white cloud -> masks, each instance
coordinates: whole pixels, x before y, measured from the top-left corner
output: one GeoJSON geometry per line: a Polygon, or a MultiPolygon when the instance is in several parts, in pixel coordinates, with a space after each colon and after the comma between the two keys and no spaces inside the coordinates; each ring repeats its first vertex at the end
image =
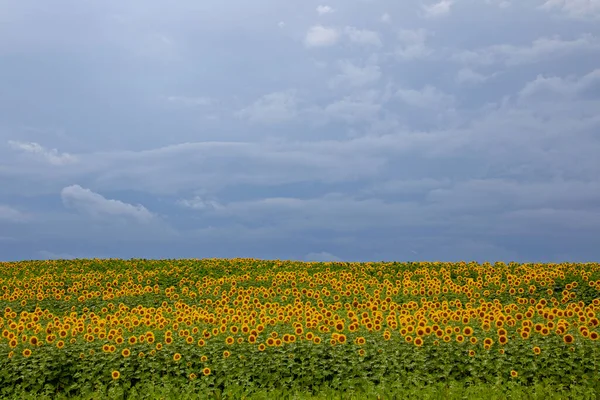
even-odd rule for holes
{"type": "Polygon", "coordinates": [[[399,98],[406,103],[413,106],[423,108],[438,108],[449,107],[453,105],[455,100],[453,96],[442,92],[438,89],[430,85],[426,85],[423,89],[419,90],[409,89],[400,89],[396,92],[395,96],[399,98]]]}
{"type": "Polygon", "coordinates": [[[436,3],[429,5],[424,5],[423,8],[426,17],[431,18],[439,17],[445,15],[449,14],[451,7],[455,2],[452,0],[442,0],[436,3]]]}
{"type": "Polygon", "coordinates": [[[327,14],[335,12],[333,11],[335,10],[331,7],[327,5],[320,5],[318,6],[317,6],[316,10],[319,15],[323,15],[327,14]]]}
{"type": "Polygon", "coordinates": [[[278,24],[279,29],[280,28],[284,28],[285,27],[285,23],[284,21],[280,21],[278,24]]]}
{"type": "Polygon", "coordinates": [[[47,149],[35,142],[22,142],[9,140],[8,143],[12,148],[36,155],[40,157],[50,164],[58,166],[77,162],[77,158],[71,154],[65,153],[59,153],[57,149],[47,149]]]}
{"type": "Polygon", "coordinates": [[[325,27],[320,25],[316,25],[309,28],[306,34],[304,42],[307,47],[326,47],[334,45],[339,41],[340,35],[339,31],[335,28],[325,27]]]}
{"type": "Polygon", "coordinates": [[[94,217],[113,216],[121,216],[130,217],[140,222],[148,222],[154,219],[155,215],[149,211],[142,205],[134,205],[122,202],[118,200],[107,199],[101,195],[78,185],[72,185],[62,189],[61,196],[64,205],[68,208],[72,208],[90,215],[94,217]]]}
{"type": "Polygon", "coordinates": [[[600,1],[596,0],[547,0],[539,7],[546,10],[558,9],[565,13],[567,16],[575,18],[600,18],[600,1]]]}
{"type": "Polygon", "coordinates": [[[426,45],[427,37],[434,34],[424,29],[418,29],[416,30],[400,30],[398,33],[398,39],[401,45],[395,50],[395,55],[401,59],[406,60],[414,60],[429,57],[434,51],[426,45]]]}
{"type": "Polygon", "coordinates": [[[578,38],[571,40],[563,40],[558,36],[537,38],[528,46],[518,46],[507,44],[494,45],[484,48],[473,50],[462,51],[452,56],[454,60],[465,64],[476,65],[483,65],[504,64],[507,66],[514,66],[524,64],[536,63],[546,59],[563,57],[575,53],[600,51],[600,39],[594,35],[588,34],[584,34],[578,38]]]}
{"type": "Polygon", "coordinates": [[[352,87],[360,87],[377,82],[381,76],[381,72],[379,66],[375,65],[367,65],[364,67],[355,66],[352,62],[345,60],[338,62],[341,73],[335,77],[330,82],[330,86],[337,86],[341,84],[346,84],[352,87]]]}
{"type": "Polygon", "coordinates": [[[342,260],[338,257],[330,253],[326,252],[322,251],[324,252],[312,252],[306,255],[305,258],[306,261],[329,262],[333,262],[340,261],[342,260]]]}
{"type": "Polygon", "coordinates": [[[215,210],[223,207],[221,204],[214,200],[208,200],[200,196],[195,196],[191,199],[181,199],[176,203],[184,207],[196,210],[204,210],[211,209],[215,210]]]}
{"type": "Polygon", "coordinates": [[[389,23],[391,22],[391,18],[390,14],[386,13],[382,14],[381,18],[380,18],[383,23],[389,23]]]}
{"type": "Polygon", "coordinates": [[[28,215],[12,207],[5,205],[0,204],[0,221],[17,222],[23,222],[29,220],[30,218],[28,215]]]}
{"type": "Polygon", "coordinates": [[[382,47],[382,43],[378,33],[377,32],[365,29],[360,29],[348,26],[344,28],[344,32],[348,37],[350,41],[356,44],[363,45],[370,45],[378,47],[382,47]]]}
{"type": "Polygon", "coordinates": [[[251,105],[237,112],[236,116],[247,119],[252,122],[269,124],[276,123],[280,123],[297,117],[297,103],[295,91],[291,91],[276,92],[265,95],[258,99],[251,105]]]}

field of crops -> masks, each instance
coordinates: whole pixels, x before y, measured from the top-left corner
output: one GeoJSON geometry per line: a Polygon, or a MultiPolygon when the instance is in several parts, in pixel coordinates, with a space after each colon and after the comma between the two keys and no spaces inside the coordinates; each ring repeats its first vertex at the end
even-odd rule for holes
{"type": "Polygon", "coordinates": [[[102,387],[122,394],[135,392],[135,387],[163,382],[198,393],[228,393],[239,396],[262,390],[298,390],[318,392],[323,387],[349,392],[379,384],[393,390],[459,383],[464,386],[488,384],[579,386],[598,388],[600,285],[600,264],[358,263],[310,263],[248,259],[160,260],[91,260],[0,262],[0,331],[0,394],[7,397],[25,393],[82,395],[102,387]]]}

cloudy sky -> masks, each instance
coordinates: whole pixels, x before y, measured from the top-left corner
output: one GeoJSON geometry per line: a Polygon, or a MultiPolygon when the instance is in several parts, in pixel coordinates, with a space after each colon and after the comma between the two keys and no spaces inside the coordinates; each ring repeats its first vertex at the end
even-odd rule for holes
{"type": "Polygon", "coordinates": [[[131,258],[244,257],[305,260],[600,261],[600,0],[334,0],[326,2],[259,0],[130,0],[56,0],[48,3],[37,0],[0,0],[0,260],[105,257],[131,258]]]}

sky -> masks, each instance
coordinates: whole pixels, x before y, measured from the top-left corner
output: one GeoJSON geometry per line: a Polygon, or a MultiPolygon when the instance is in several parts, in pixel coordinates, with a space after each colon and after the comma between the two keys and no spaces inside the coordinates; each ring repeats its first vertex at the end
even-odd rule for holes
{"type": "Polygon", "coordinates": [[[330,1],[222,0],[54,0],[0,0],[0,260],[87,258],[251,258],[317,261],[456,261],[577,262],[600,261],[600,0],[334,0],[330,1]]]}

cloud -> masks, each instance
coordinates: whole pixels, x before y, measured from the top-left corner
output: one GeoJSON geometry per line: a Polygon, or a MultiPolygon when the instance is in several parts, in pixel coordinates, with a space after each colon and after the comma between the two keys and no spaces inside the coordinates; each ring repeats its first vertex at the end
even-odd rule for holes
{"type": "Polygon", "coordinates": [[[600,2],[596,0],[546,0],[539,8],[547,10],[558,9],[570,17],[581,19],[596,19],[600,18],[600,2]]]}
{"type": "Polygon", "coordinates": [[[380,18],[380,20],[384,23],[389,23],[391,22],[391,18],[390,14],[386,13],[384,13],[380,18]]]}
{"type": "Polygon", "coordinates": [[[381,78],[382,74],[379,66],[375,65],[367,65],[363,67],[356,66],[351,62],[347,60],[343,60],[338,62],[341,73],[334,77],[330,82],[330,86],[348,85],[351,87],[360,87],[375,83],[381,78]]]}
{"type": "Polygon", "coordinates": [[[411,106],[422,108],[438,108],[449,107],[453,105],[455,101],[454,96],[449,95],[430,85],[427,85],[420,90],[410,89],[400,89],[396,92],[395,96],[411,106]]]}
{"type": "Polygon", "coordinates": [[[30,216],[14,208],[7,205],[0,204],[0,221],[17,222],[24,222],[30,220],[30,216]]]}
{"type": "Polygon", "coordinates": [[[312,252],[308,254],[304,257],[306,261],[328,262],[338,262],[342,260],[338,257],[330,253],[324,251],[322,252],[312,252]]]}
{"type": "Polygon", "coordinates": [[[184,207],[196,210],[205,210],[210,209],[214,210],[219,209],[224,207],[221,204],[214,200],[208,200],[200,196],[195,196],[191,199],[181,199],[176,203],[184,207]]]}
{"type": "Polygon", "coordinates": [[[475,65],[484,65],[503,64],[507,66],[512,66],[536,63],[548,59],[564,57],[568,55],[586,52],[593,52],[600,51],[600,42],[599,38],[591,34],[584,34],[577,38],[572,40],[563,40],[558,35],[551,37],[544,37],[536,39],[528,46],[519,46],[507,44],[494,45],[476,50],[472,50],[460,51],[452,56],[453,59],[464,64],[475,65]]]}
{"type": "Polygon", "coordinates": [[[457,73],[456,77],[456,81],[461,84],[479,84],[484,82],[495,76],[495,74],[489,75],[485,75],[477,72],[467,67],[465,67],[460,69],[457,73]]]}
{"type": "Polygon", "coordinates": [[[320,25],[316,25],[309,28],[305,36],[304,44],[308,47],[327,47],[335,45],[338,41],[340,37],[339,31],[335,28],[325,27],[320,25]]]}
{"type": "Polygon", "coordinates": [[[122,202],[118,200],[107,199],[101,195],[78,185],[72,185],[62,189],[61,194],[62,201],[65,207],[72,208],[95,217],[101,218],[105,216],[121,216],[133,218],[139,222],[146,223],[155,219],[155,215],[149,211],[142,205],[134,205],[122,202]]]}
{"type": "Polygon", "coordinates": [[[429,56],[433,53],[433,49],[429,48],[426,44],[427,38],[434,34],[424,29],[408,30],[403,29],[398,32],[398,39],[401,45],[396,48],[394,55],[403,60],[415,60],[425,58],[429,56]]]}
{"type": "Polygon", "coordinates": [[[281,21],[278,23],[278,27],[280,28],[284,28],[285,26],[285,22],[281,21]]]}
{"type": "Polygon", "coordinates": [[[442,0],[436,3],[428,5],[424,5],[422,8],[424,12],[425,17],[430,18],[434,18],[446,15],[450,13],[451,6],[454,4],[454,0],[442,0]]]}
{"type": "Polygon", "coordinates": [[[380,47],[382,46],[382,42],[378,33],[377,32],[365,29],[360,29],[350,26],[344,28],[344,32],[348,37],[351,42],[360,45],[368,45],[373,46],[380,47]]]}
{"type": "Polygon", "coordinates": [[[317,6],[316,10],[319,15],[323,15],[327,14],[335,12],[333,11],[335,10],[331,7],[326,5],[320,5],[318,6],[317,6]]]}
{"type": "Polygon", "coordinates": [[[534,98],[552,101],[556,95],[562,96],[567,98],[593,96],[600,100],[600,69],[597,69],[579,78],[573,77],[562,78],[555,76],[550,76],[538,75],[534,81],[528,82],[525,86],[519,93],[519,98],[534,98]]]}
{"type": "Polygon", "coordinates": [[[341,120],[350,123],[355,123],[359,121],[373,120],[378,114],[382,107],[378,92],[374,90],[358,93],[346,96],[341,99],[328,104],[323,110],[324,114],[333,119],[341,120]]]}
{"type": "Polygon", "coordinates": [[[251,122],[268,124],[272,124],[284,122],[297,117],[297,100],[295,91],[289,89],[288,91],[276,92],[265,95],[258,99],[251,105],[237,112],[235,116],[242,118],[247,119],[251,122]]]}
{"type": "Polygon", "coordinates": [[[14,149],[19,150],[38,156],[50,164],[58,166],[62,165],[71,164],[77,162],[77,157],[67,153],[59,153],[57,149],[47,149],[35,142],[22,142],[10,140],[7,143],[14,149]]]}
{"type": "Polygon", "coordinates": [[[507,8],[511,6],[511,1],[507,0],[486,0],[486,3],[494,5],[500,8],[507,8]]]}

